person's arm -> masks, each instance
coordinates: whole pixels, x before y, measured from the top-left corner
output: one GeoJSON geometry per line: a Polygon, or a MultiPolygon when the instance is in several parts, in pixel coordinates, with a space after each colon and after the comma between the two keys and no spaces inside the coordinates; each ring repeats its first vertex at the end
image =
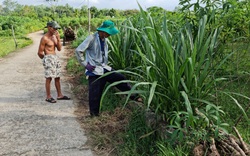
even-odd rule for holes
{"type": "Polygon", "coordinates": [[[59,52],[60,51],[61,51],[62,46],[61,43],[60,39],[60,35],[58,31],[56,31],[54,35],[55,35],[55,38],[53,38],[54,40],[55,46],[59,52]]]}
{"type": "Polygon", "coordinates": [[[75,50],[75,54],[78,61],[81,65],[85,67],[87,64],[87,63],[84,58],[83,54],[89,46],[92,40],[93,40],[93,36],[91,35],[85,39],[75,50]]]}
{"type": "Polygon", "coordinates": [[[40,41],[40,43],[38,51],[38,55],[42,60],[44,56],[45,42],[46,42],[43,36],[40,41]]]}

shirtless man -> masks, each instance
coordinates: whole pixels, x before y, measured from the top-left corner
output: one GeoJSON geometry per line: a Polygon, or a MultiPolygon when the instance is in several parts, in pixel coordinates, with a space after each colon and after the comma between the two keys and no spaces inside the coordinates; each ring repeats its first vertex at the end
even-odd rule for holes
{"type": "Polygon", "coordinates": [[[62,47],[60,40],[60,35],[57,29],[61,29],[59,25],[56,21],[52,21],[47,23],[48,32],[42,37],[40,43],[38,51],[38,55],[42,60],[43,58],[43,64],[45,71],[45,76],[46,80],[45,84],[46,92],[46,101],[52,103],[56,103],[56,101],[51,95],[50,88],[52,79],[53,77],[55,81],[55,85],[57,92],[57,100],[69,100],[70,98],[62,94],[60,82],[61,70],[61,65],[58,57],[55,50],[56,49],[60,52],[62,47]]]}

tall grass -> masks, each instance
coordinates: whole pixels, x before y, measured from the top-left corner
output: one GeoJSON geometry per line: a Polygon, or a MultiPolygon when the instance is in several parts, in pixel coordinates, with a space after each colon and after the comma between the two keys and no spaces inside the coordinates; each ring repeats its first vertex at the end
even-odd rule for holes
{"type": "MultiPolygon", "coordinates": [[[[0,57],[3,57],[7,55],[11,52],[15,51],[16,49],[15,43],[13,38],[9,37],[2,37],[0,40],[1,41],[0,44],[1,49],[0,50],[0,57]]],[[[18,38],[17,37],[17,42],[18,46],[17,49],[22,48],[26,46],[31,44],[32,42],[33,41],[28,38],[22,37],[18,38]]]]}
{"type": "MultiPolygon", "coordinates": [[[[248,101],[248,97],[243,95],[230,92],[221,87],[228,79],[228,75],[223,75],[228,72],[225,69],[227,61],[233,57],[236,51],[227,49],[225,55],[220,55],[223,45],[220,44],[220,36],[221,28],[212,27],[207,23],[213,17],[205,15],[200,19],[198,23],[187,22],[182,25],[177,24],[165,15],[160,25],[158,20],[154,18],[147,12],[141,9],[140,14],[136,16],[119,23],[120,34],[110,37],[109,43],[110,47],[110,62],[114,68],[128,76],[129,80],[114,83],[107,86],[102,98],[102,102],[104,102],[109,89],[119,83],[126,82],[133,84],[132,90],[128,92],[119,92],[116,94],[125,94],[140,93],[144,100],[145,105],[156,113],[160,120],[165,126],[161,132],[161,135],[166,137],[154,139],[154,145],[150,142],[153,132],[158,130],[162,125],[157,125],[154,130],[146,128],[135,122],[143,123],[139,118],[131,120],[137,124],[131,124],[128,130],[128,136],[126,146],[127,154],[160,155],[168,154],[179,155],[186,155],[188,150],[196,143],[201,140],[208,140],[212,137],[216,138],[220,137],[219,131],[228,132],[230,122],[225,118],[229,116],[228,109],[224,108],[225,104],[222,98],[226,98],[232,108],[243,114],[245,118],[243,120],[248,122],[248,116],[244,109],[245,107],[238,98],[243,98],[248,101]],[[137,128],[146,129],[141,133],[133,133],[137,128]],[[138,141],[139,136],[146,136],[142,142],[138,141]],[[186,142],[191,142],[191,145],[185,146],[186,142]],[[148,148],[146,141],[153,148],[148,148]],[[148,151],[143,154],[143,150],[148,151]],[[173,149],[179,149],[174,151],[173,149]]],[[[125,103],[129,102],[127,97],[125,103]]],[[[183,21],[179,22],[175,19],[179,23],[183,23],[183,21]]],[[[247,123],[245,127],[249,127],[247,123]]]]}
{"type": "Polygon", "coordinates": [[[140,74],[141,76],[136,79],[142,82],[150,82],[151,87],[146,87],[148,89],[146,97],[156,97],[147,105],[161,112],[179,111],[185,109],[184,98],[180,91],[184,91],[190,98],[194,99],[205,98],[212,89],[215,83],[220,80],[214,77],[216,70],[219,65],[214,63],[214,56],[217,44],[216,42],[219,30],[213,30],[209,32],[206,32],[206,15],[200,22],[198,36],[195,39],[192,34],[192,25],[188,23],[177,32],[177,30],[170,30],[168,25],[170,25],[165,17],[161,27],[155,25],[153,20],[150,15],[143,11],[141,11],[140,18],[141,20],[134,24],[132,21],[127,21],[128,25],[122,25],[121,27],[127,31],[121,31],[121,38],[124,38],[122,44],[115,44],[122,42],[114,37],[111,43],[112,54],[110,52],[112,63],[116,67],[132,68],[140,74]],[[156,89],[153,89],[153,83],[157,85],[156,89]],[[172,34],[172,31],[177,33],[172,34]],[[123,62],[120,64],[116,62],[123,62]]]}
{"type": "MultiPolygon", "coordinates": [[[[223,118],[225,114],[225,112],[220,105],[221,101],[217,101],[218,94],[222,93],[232,99],[239,110],[245,115],[245,119],[248,118],[242,106],[231,93],[220,91],[217,87],[227,78],[223,77],[223,72],[217,73],[222,70],[222,65],[233,55],[235,51],[229,53],[222,58],[217,57],[221,46],[219,40],[220,28],[212,28],[207,26],[208,16],[206,15],[200,19],[198,25],[194,25],[188,22],[181,26],[176,25],[165,16],[161,25],[157,25],[154,19],[146,12],[141,9],[140,13],[137,17],[131,18],[120,24],[120,35],[115,36],[110,40],[111,50],[110,55],[112,65],[116,68],[123,68],[132,72],[121,71],[130,75],[132,80],[125,81],[135,84],[130,93],[137,92],[141,93],[144,98],[145,104],[165,121],[174,131],[170,132],[168,139],[174,143],[178,142],[181,144],[188,140],[195,142],[201,140],[207,140],[211,137],[218,138],[221,130],[227,132],[228,125],[223,118]],[[198,32],[193,31],[198,30],[198,32]]],[[[107,87],[105,92],[111,87],[107,87]]],[[[116,85],[112,83],[110,86],[116,85]]]]}

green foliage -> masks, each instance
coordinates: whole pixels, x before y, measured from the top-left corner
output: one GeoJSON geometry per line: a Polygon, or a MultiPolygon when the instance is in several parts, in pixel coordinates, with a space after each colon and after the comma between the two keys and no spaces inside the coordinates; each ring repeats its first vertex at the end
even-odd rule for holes
{"type": "MultiPolygon", "coordinates": [[[[122,93],[117,94],[130,94],[136,92],[142,94],[148,108],[152,109],[167,122],[169,128],[174,129],[169,134],[170,142],[181,145],[189,141],[195,142],[201,140],[209,140],[210,137],[220,138],[220,131],[226,132],[229,125],[225,119],[225,112],[220,105],[223,101],[217,101],[217,96],[223,92],[217,90],[219,85],[226,79],[221,71],[224,64],[230,58],[234,55],[235,51],[226,53],[221,57],[220,31],[221,29],[214,25],[215,14],[217,10],[210,9],[208,12],[203,12],[202,17],[200,13],[196,16],[195,23],[193,20],[187,21],[181,25],[176,24],[172,21],[169,21],[166,16],[162,18],[163,22],[159,22],[148,13],[142,10],[139,15],[131,18],[120,24],[120,35],[113,36],[110,41],[111,52],[110,55],[112,65],[116,68],[123,68],[127,70],[134,70],[131,72],[119,71],[130,75],[133,80],[121,81],[135,84],[130,92],[122,93]]],[[[237,99],[229,95],[237,107],[244,115],[247,122],[246,113],[237,99]]],[[[118,83],[117,82],[107,87],[105,94],[108,89],[118,83]]]]}
{"type": "Polygon", "coordinates": [[[191,150],[189,146],[187,144],[180,146],[176,146],[176,147],[171,145],[171,144],[168,143],[170,142],[159,141],[158,143],[157,141],[157,146],[159,150],[158,154],[156,155],[159,156],[189,156],[190,154],[190,150],[191,150]]]}
{"type": "MultiPolygon", "coordinates": [[[[115,109],[116,108],[123,105],[122,104],[123,99],[121,97],[117,96],[115,96],[116,90],[117,89],[113,88],[109,90],[109,93],[108,91],[106,95],[105,93],[105,98],[102,103],[104,103],[104,105],[102,105],[100,109],[102,110],[100,111],[104,111],[113,112],[115,109]]],[[[106,87],[108,84],[107,82],[106,87]]]]}
{"type": "Polygon", "coordinates": [[[132,156],[130,155],[137,156],[145,156],[156,155],[156,151],[155,150],[156,144],[155,142],[157,139],[153,132],[152,128],[148,127],[145,122],[144,113],[135,110],[131,117],[131,119],[128,126],[126,134],[123,139],[124,139],[124,146],[123,144],[120,148],[119,146],[118,152],[120,155],[127,156],[132,156]],[[148,134],[153,134],[151,135],[148,134]]]}
{"type": "MultiPolygon", "coordinates": [[[[158,132],[145,124],[144,114],[136,111],[127,129],[127,134],[124,138],[125,143],[118,151],[124,155],[188,155],[194,144],[200,140],[209,140],[210,137],[219,138],[219,131],[230,131],[229,125],[237,125],[244,137],[249,143],[249,110],[247,110],[249,103],[249,98],[244,95],[249,95],[249,45],[249,1],[229,0],[225,1],[213,0],[197,0],[196,2],[188,0],[180,0],[181,8],[172,13],[157,7],[148,8],[147,11],[141,10],[127,10],[103,9],[91,8],[91,34],[106,19],[114,20],[120,31],[119,35],[109,37],[110,54],[110,62],[113,67],[124,74],[131,80],[123,81],[133,84],[132,90],[127,92],[119,92],[110,89],[121,81],[107,86],[102,98],[102,110],[112,110],[118,105],[129,102],[128,96],[133,93],[139,93],[144,99],[145,105],[156,113],[167,126],[164,127],[167,132],[162,134],[169,137],[160,139],[158,132]],[[126,99],[122,100],[114,94],[128,94],[126,99]]],[[[43,29],[47,21],[56,20],[63,28],[71,26],[77,34],[77,40],[73,41],[72,48],[76,47],[89,35],[88,24],[87,7],[85,6],[80,9],[73,8],[68,5],[62,6],[22,6],[11,0],[5,0],[0,18],[1,57],[14,50],[14,42],[12,38],[12,25],[18,40],[18,48],[28,45],[31,41],[22,37],[28,33],[43,29]]],[[[67,68],[71,74],[81,74],[80,84],[88,84],[84,75],[84,68],[79,65],[74,57],[68,61],[67,68]]]]}
{"type": "MultiPolygon", "coordinates": [[[[134,27],[133,25],[133,21],[128,20],[123,22],[119,28],[120,32],[118,35],[112,36],[110,42],[109,41],[111,51],[110,56],[110,61],[112,65],[115,69],[123,69],[127,67],[135,66],[134,62],[135,63],[137,64],[139,60],[138,55],[138,54],[132,52],[133,49],[135,49],[135,43],[137,43],[133,41],[138,38],[134,38],[138,35],[139,32],[133,31],[134,27]],[[131,29],[126,29],[129,27],[131,27],[131,29]],[[129,60],[131,61],[126,61],[129,60]]],[[[134,22],[136,20],[135,18],[134,22]]]]}
{"type": "Polygon", "coordinates": [[[69,59],[66,66],[68,72],[72,74],[77,74],[81,72],[84,72],[84,70],[82,66],[80,66],[80,65],[77,61],[75,57],[73,57],[69,59]]]}
{"type": "Polygon", "coordinates": [[[231,43],[236,41],[240,39],[245,42],[249,42],[249,20],[245,18],[249,17],[250,12],[248,7],[249,5],[249,1],[245,0],[240,1],[236,0],[229,0],[225,1],[215,0],[206,0],[198,1],[192,3],[188,0],[181,0],[179,4],[183,7],[179,10],[186,13],[182,13],[183,21],[188,21],[193,23],[197,23],[202,16],[207,15],[209,20],[208,23],[209,27],[212,28],[221,27],[221,33],[219,37],[222,43],[231,43]]]}
{"type": "Polygon", "coordinates": [[[17,6],[18,5],[16,1],[10,0],[4,0],[3,3],[3,10],[5,15],[10,15],[17,6]]]}
{"type": "MultiPolygon", "coordinates": [[[[12,32],[11,28],[13,24],[13,26],[15,33],[16,36],[23,36],[31,32],[38,31],[42,27],[42,23],[38,20],[36,19],[32,19],[28,17],[10,16],[0,16],[0,21],[1,19],[0,27],[3,29],[0,31],[0,35],[3,36],[12,36],[12,32]]],[[[44,28],[44,25],[43,26],[44,28]]]]}
{"type": "Polygon", "coordinates": [[[223,122],[222,120],[224,116],[224,112],[221,108],[220,106],[216,106],[213,104],[207,101],[202,100],[202,102],[207,104],[205,108],[199,108],[201,109],[196,108],[194,114],[190,108],[190,104],[186,104],[187,106],[187,111],[172,112],[171,116],[169,117],[171,118],[170,125],[169,127],[174,129],[174,131],[170,133],[169,134],[170,142],[175,143],[176,141],[180,143],[189,141],[194,143],[198,143],[201,140],[209,141],[211,137],[219,139],[219,132],[222,131],[227,132],[226,128],[228,128],[228,124],[223,122]],[[190,127],[188,128],[185,127],[190,127]]]}
{"type": "Polygon", "coordinates": [[[216,51],[214,51],[217,44],[216,40],[218,35],[218,29],[208,33],[206,31],[206,17],[200,21],[198,35],[195,39],[192,34],[192,25],[188,24],[183,27],[178,33],[172,35],[170,30],[168,28],[168,24],[165,19],[163,22],[162,30],[155,24],[153,19],[147,14],[142,11],[140,19],[144,19],[138,22],[128,22],[129,25],[123,25],[124,29],[121,29],[121,36],[127,36],[121,41],[119,37],[112,39],[114,40],[118,38],[118,41],[111,41],[112,54],[110,52],[112,64],[116,67],[136,67],[142,77],[137,78],[143,82],[151,82],[149,83],[157,82],[157,88],[154,92],[146,91],[148,95],[144,95],[149,98],[153,94],[155,98],[153,103],[157,103],[151,105],[156,111],[167,112],[177,110],[183,110],[183,105],[179,105],[182,101],[180,91],[185,91],[191,98],[202,98],[206,97],[213,86],[212,84],[218,80],[210,76],[209,73],[215,74],[216,70],[213,66],[213,56],[216,51]],[[136,26],[130,26],[132,23],[136,26]],[[119,59],[121,63],[117,64],[119,59]],[[119,45],[119,43],[123,43],[123,45],[119,45]]]}
{"type": "MultiPolygon", "coordinates": [[[[7,55],[11,52],[15,50],[16,50],[14,39],[10,37],[2,37],[0,40],[0,48],[1,46],[0,53],[0,57],[6,56],[7,55]]],[[[17,38],[18,49],[21,48],[25,47],[26,46],[31,44],[32,42],[33,41],[27,38],[21,37],[22,38],[17,38]]]]}
{"type": "MultiPolygon", "coordinates": [[[[83,41],[86,37],[84,34],[83,36],[82,36],[78,38],[72,42],[71,46],[74,48],[78,47],[83,41]]],[[[80,31],[79,33],[81,33],[80,31]]]]}

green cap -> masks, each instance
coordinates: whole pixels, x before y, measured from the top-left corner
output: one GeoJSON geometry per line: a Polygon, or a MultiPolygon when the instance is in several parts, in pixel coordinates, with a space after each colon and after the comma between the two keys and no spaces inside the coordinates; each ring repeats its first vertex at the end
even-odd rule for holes
{"type": "Polygon", "coordinates": [[[106,22],[105,20],[99,28],[97,28],[97,31],[102,31],[108,33],[110,35],[114,35],[120,32],[119,31],[119,30],[115,28],[115,26],[113,22],[109,20],[106,20],[106,22]]]}
{"type": "Polygon", "coordinates": [[[59,24],[55,21],[51,21],[49,22],[48,22],[46,27],[45,28],[49,26],[54,28],[55,29],[60,29],[61,28],[59,24]]]}

